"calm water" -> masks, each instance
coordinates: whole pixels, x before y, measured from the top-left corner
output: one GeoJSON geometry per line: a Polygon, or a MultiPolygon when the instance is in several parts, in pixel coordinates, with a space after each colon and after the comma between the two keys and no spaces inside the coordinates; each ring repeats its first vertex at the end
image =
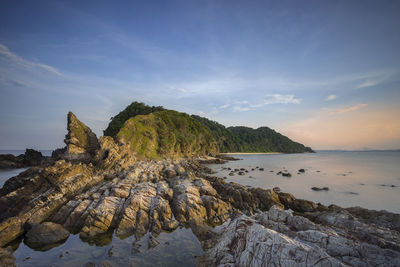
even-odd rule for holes
{"type": "Polygon", "coordinates": [[[227,177],[227,181],[231,181],[245,185],[266,188],[280,187],[281,191],[293,193],[296,197],[326,204],[336,204],[343,207],[359,206],[379,210],[383,209],[393,212],[400,213],[400,152],[320,152],[309,154],[286,154],[264,155],[234,155],[244,160],[229,162],[223,165],[208,165],[216,172],[215,176],[227,177]],[[228,176],[229,170],[222,170],[222,167],[245,168],[250,171],[243,176],[236,175],[228,176]],[[275,173],[284,169],[291,173],[292,177],[284,177],[275,173]],[[314,186],[319,187],[329,187],[329,191],[314,191],[310,188],[314,186]],[[264,167],[264,171],[251,171],[255,166],[264,167]],[[304,174],[297,174],[300,167],[306,170],[304,174]]]}
{"type": "Polygon", "coordinates": [[[15,262],[17,266],[85,266],[86,263],[91,262],[100,267],[103,262],[107,261],[114,266],[184,266],[196,266],[196,257],[203,255],[200,243],[190,229],[180,228],[171,233],[162,232],[156,239],[159,244],[151,249],[148,245],[148,235],[146,235],[136,242],[134,235],[122,240],[117,237],[113,236],[112,241],[102,246],[92,245],[80,240],[79,235],[71,235],[65,243],[57,247],[44,252],[32,250],[23,243],[20,244],[18,248],[14,253],[16,260],[15,262]]]}

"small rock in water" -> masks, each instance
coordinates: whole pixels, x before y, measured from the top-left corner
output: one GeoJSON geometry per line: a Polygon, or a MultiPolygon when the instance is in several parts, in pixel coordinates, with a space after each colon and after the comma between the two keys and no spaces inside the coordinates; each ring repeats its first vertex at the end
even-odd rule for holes
{"type": "Polygon", "coordinates": [[[360,185],[366,185],[364,183],[360,183],[360,185]]]}
{"type": "Polygon", "coordinates": [[[234,174],[235,173],[231,172],[230,171],[229,176],[234,176],[234,174]]]}
{"type": "Polygon", "coordinates": [[[241,171],[237,173],[242,176],[243,175],[245,175],[245,172],[241,171]]]}
{"type": "Polygon", "coordinates": [[[244,168],[240,168],[241,171],[244,171],[246,169],[244,168]]]}
{"type": "Polygon", "coordinates": [[[264,168],[259,168],[260,171],[264,171],[264,168]]]}
{"type": "Polygon", "coordinates": [[[355,195],[359,195],[359,193],[350,191],[345,193],[348,193],[346,194],[355,195]]]}
{"type": "Polygon", "coordinates": [[[323,188],[315,187],[310,188],[315,191],[327,191],[330,189],[327,187],[321,187],[323,188]]]}
{"type": "Polygon", "coordinates": [[[275,174],[278,175],[282,174],[282,172],[280,171],[275,174]]]}
{"type": "Polygon", "coordinates": [[[305,173],[305,169],[299,169],[298,172],[301,173],[305,173]]]}
{"type": "Polygon", "coordinates": [[[254,171],[254,168],[252,168],[251,171],[254,171]]]}
{"type": "Polygon", "coordinates": [[[270,170],[271,173],[275,171],[271,170],[270,170]]]}
{"type": "Polygon", "coordinates": [[[397,187],[395,185],[391,185],[391,187],[397,187]]]}
{"type": "Polygon", "coordinates": [[[282,173],[282,176],[289,177],[293,176],[290,174],[292,173],[282,173]]]}

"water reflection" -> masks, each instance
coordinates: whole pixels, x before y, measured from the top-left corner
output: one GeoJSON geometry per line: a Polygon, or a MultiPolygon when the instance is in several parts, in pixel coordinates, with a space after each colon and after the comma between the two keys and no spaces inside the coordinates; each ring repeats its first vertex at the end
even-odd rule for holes
{"type": "Polygon", "coordinates": [[[181,227],[170,233],[164,232],[155,237],[149,233],[138,240],[133,236],[124,239],[120,239],[111,232],[95,242],[86,243],[81,240],[78,235],[71,235],[66,242],[57,247],[47,251],[36,251],[21,243],[14,253],[16,260],[15,262],[17,266],[83,266],[87,263],[91,262],[99,266],[103,265],[108,266],[141,266],[196,266],[196,257],[203,255],[202,249],[198,240],[190,228],[183,228],[181,227]]]}

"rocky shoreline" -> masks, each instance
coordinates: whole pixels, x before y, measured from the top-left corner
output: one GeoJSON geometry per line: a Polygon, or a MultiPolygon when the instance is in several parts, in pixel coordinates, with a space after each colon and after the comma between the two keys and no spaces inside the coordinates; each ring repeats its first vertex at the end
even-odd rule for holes
{"type": "Polygon", "coordinates": [[[12,266],[14,261],[10,244],[18,238],[24,239],[25,244],[34,249],[41,250],[49,249],[65,241],[70,234],[78,234],[83,241],[98,244],[110,243],[112,233],[121,238],[133,235],[138,239],[150,232],[152,243],[162,231],[170,232],[181,226],[190,227],[202,245],[204,253],[198,260],[199,266],[263,266],[274,265],[297,266],[400,266],[400,215],[384,211],[373,211],[360,208],[343,208],[333,205],[327,206],[307,200],[297,199],[291,194],[269,189],[246,187],[214,176],[204,163],[223,163],[227,159],[206,157],[138,161],[133,153],[124,145],[118,144],[110,137],[95,138],[87,127],[82,132],[90,137],[90,142],[82,142],[82,137],[76,137],[72,126],[82,129],[83,125],[72,119],[69,123],[69,132],[66,139],[67,148],[60,152],[57,157],[31,168],[8,180],[0,191],[0,266],[12,266]]]}

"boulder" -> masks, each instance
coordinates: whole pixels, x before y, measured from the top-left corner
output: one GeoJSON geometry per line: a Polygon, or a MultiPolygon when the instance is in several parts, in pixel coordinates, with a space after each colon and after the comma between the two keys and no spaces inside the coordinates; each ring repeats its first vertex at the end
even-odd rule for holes
{"type": "Polygon", "coordinates": [[[58,224],[50,222],[46,222],[33,226],[27,233],[25,237],[25,243],[30,247],[34,249],[41,250],[47,250],[64,242],[68,238],[70,233],[62,226],[58,224]]]}

